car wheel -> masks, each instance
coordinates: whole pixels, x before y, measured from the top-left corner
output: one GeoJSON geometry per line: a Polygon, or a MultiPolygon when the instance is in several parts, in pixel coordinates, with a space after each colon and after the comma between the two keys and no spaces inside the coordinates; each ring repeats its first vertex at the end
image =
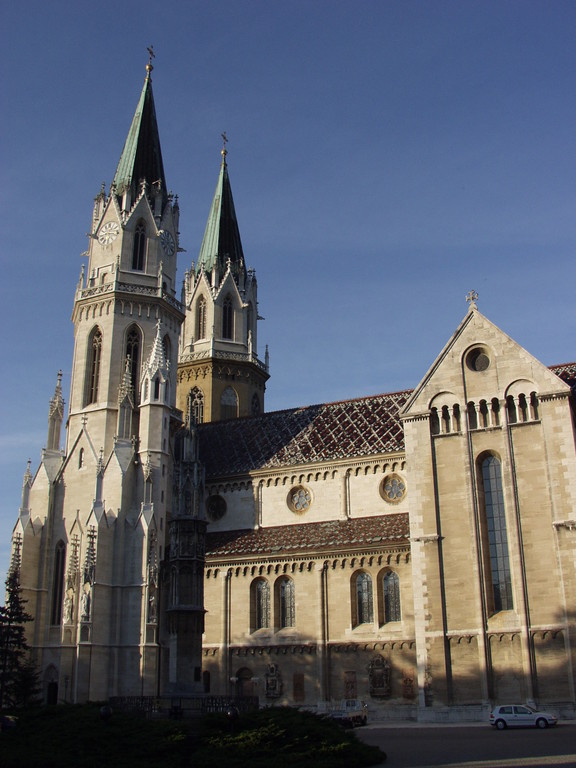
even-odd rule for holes
{"type": "Polygon", "coordinates": [[[539,728],[543,729],[548,727],[548,723],[546,719],[544,718],[538,718],[536,722],[536,726],[539,728]]]}
{"type": "Polygon", "coordinates": [[[501,719],[498,719],[496,722],[496,727],[498,730],[502,730],[506,729],[507,725],[505,721],[501,719]]]}

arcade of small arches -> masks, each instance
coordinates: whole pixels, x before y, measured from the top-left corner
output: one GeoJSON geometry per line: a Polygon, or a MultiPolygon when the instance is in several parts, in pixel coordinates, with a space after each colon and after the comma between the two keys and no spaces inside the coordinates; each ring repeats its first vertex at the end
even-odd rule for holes
{"type": "Polygon", "coordinates": [[[349,568],[358,568],[407,565],[410,561],[410,552],[407,548],[402,550],[386,553],[335,558],[330,561],[305,560],[286,562],[272,562],[258,564],[238,566],[221,566],[207,567],[205,573],[206,579],[217,578],[222,576],[235,577],[251,577],[276,575],[281,574],[311,572],[315,570],[333,570],[349,568]]]}
{"type": "Polygon", "coordinates": [[[432,435],[460,434],[465,423],[469,431],[483,430],[502,427],[504,414],[508,425],[539,421],[539,399],[536,391],[513,393],[507,394],[503,402],[497,397],[468,402],[464,413],[459,403],[448,402],[447,393],[434,400],[430,409],[430,429],[432,435]]]}

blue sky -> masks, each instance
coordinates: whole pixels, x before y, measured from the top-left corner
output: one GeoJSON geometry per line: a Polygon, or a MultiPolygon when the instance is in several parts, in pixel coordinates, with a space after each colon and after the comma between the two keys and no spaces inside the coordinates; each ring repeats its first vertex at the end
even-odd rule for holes
{"type": "Polygon", "coordinates": [[[0,462],[0,577],[3,582],[27,458],[35,471],[46,439],[48,406],[60,367],[67,401],[73,348],[72,301],[87,244],[93,197],[113,176],[145,76],[146,46],[155,46],[154,91],[168,186],[181,198],[181,273],[197,256],[219,168],[222,131],[228,132],[229,169],[247,264],[258,272],[260,308],[259,355],[269,344],[271,368],[266,407],[270,410],[415,387],[466,312],[465,293],[478,290],[480,310],[547,365],[576,360],[574,296],[576,235],[575,89],[576,53],[576,4],[570,0],[457,0],[313,0],[109,1],[86,3],[32,1],[4,4],[0,13],[1,206],[3,331],[1,335],[0,462]]]}

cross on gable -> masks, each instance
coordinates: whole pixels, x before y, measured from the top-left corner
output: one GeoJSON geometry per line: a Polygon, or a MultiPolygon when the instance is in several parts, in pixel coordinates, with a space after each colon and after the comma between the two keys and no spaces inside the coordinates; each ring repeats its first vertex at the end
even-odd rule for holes
{"type": "Polygon", "coordinates": [[[475,308],[476,306],[476,302],[478,299],[478,294],[475,290],[471,290],[465,297],[467,302],[470,306],[470,308],[475,308]]]}

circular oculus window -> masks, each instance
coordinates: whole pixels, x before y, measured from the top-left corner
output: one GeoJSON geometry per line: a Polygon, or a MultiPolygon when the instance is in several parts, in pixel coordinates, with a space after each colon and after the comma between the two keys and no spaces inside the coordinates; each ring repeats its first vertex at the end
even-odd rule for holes
{"type": "Polygon", "coordinates": [[[291,489],[288,495],[287,500],[288,507],[296,514],[304,514],[310,508],[312,501],[312,496],[310,491],[302,485],[296,486],[291,489]]]}
{"type": "Polygon", "coordinates": [[[380,485],[380,493],[382,497],[386,502],[394,504],[398,503],[403,500],[406,494],[406,484],[403,478],[399,474],[393,473],[386,476],[382,481],[380,485]]]}
{"type": "Polygon", "coordinates": [[[475,348],[468,352],[466,359],[466,363],[468,368],[473,371],[480,372],[487,370],[489,368],[491,361],[488,352],[483,348],[475,348]]]}
{"type": "Polygon", "coordinates": [[[206,501],[206,507],[208,519],[212,521],[216,521],[220,519],[225,515],[227,508],[224,498],[219,495],[210,495],[206,501]]]}

